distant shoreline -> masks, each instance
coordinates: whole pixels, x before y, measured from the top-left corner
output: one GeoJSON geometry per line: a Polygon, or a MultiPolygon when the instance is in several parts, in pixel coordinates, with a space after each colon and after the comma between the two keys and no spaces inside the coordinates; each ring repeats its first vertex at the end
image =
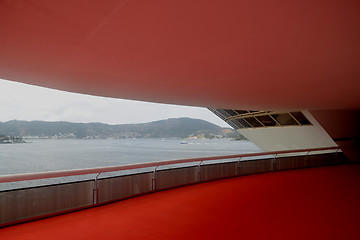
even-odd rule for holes
{"type": "Polygon", "coordinates": [[[148,123],[133,124],[113,125],[98,123],[82,123],[60,122],[32,121],[22,121],[14,120],[6,122],[0,122],[0,135],[13,136],[18,136],[24,139],[111,139],[144,138],[161,138],[196,139],[217,139],[230,138],[238,140],[245,139],[238,131],[230,128],[222,128],[209,122],[203,120],[187,118],[177,118],[173,119],[162,120],[148,123]]]}
{"type": "Polygon", "coordinates": [[[0,135],[0,144],[13,144],[22,143],[26,143],[23,139],[22,137],[8,136],[4,135],[0,135]]]}

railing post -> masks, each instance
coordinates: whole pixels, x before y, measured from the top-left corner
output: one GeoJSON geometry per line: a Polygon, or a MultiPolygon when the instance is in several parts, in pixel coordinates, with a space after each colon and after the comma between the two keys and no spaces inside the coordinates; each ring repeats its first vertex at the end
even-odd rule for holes
{"type": "Polygon", "coordinates": [[[309,165],[310,160],[309,157],[310,151],[308,151],[306,155],[306,165],[305,163],[306,168],[308,168],[310,164],[309,165]]]}
{"type": "Polygon", "coordinates": [[[338,155],[338,153],[340,149],[337,149],[336,152],[335,156],[336,160],[336,163],[339,164],[338,155]]]}
{"type": "Polygon", "coordinates": [[[99,203],[99,195],[98,182],[98,178],[101,173],[101,172],[97,174],[94,180],[93,198],[93,203],[94,205],[98,203],[99,203]]]}
{"type": "Polygon", "coordinates": [[[241,157],[240,157],[237,162],[237,175],[240,176],[240,165],[241,157]]]}
{"type": "Polygon", "coordinates": [[[276,166],[277,158],[276,160],[277,154],[275,154],[273,158],[273,171],[276,171],[277,169],[277,164],[276,166]]]}
{"type": "Polygon", "coordinates": [[[156,166],[154,169],[153,173],[152,184],[152,191],[155,191],[156,189],[156,171],[159,166],[156,166]]]}
{"type": "Polygon", "coordinates": [[[197,178],[200,183],[201,180],[201,165],[203,161],[200,161],[198,165],[197,174],[197,178]]]}

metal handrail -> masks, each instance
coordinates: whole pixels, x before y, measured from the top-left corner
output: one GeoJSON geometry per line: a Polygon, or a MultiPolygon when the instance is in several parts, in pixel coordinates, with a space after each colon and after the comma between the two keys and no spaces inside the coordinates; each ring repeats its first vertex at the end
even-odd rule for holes
{"type": "Polygon", "coordinates": [[[208,161],[225,159],[238,158],[251,157],[271,155],[275,155],[291,153],[308,152],[322,151],[331,150],[335,150],[339,149],[339,145],[334,147],[316,148],[305,149],[291,150],[278,151],[255,153],[240,154],[232,155],[228,155],[208,157],[195,158],[161,161],[145,163],[141,163],[125,165],[94,168],[68,170],[54,171],[34,173],[18,174],[6,175],[0,175],[0,183],[33,180],[62,177],[81,175],[92,174],[96,174],[108,172],[120,171],[125,170],[138,169],[150,167],[157,167],[167,165],[186,163],[208,161]]]}

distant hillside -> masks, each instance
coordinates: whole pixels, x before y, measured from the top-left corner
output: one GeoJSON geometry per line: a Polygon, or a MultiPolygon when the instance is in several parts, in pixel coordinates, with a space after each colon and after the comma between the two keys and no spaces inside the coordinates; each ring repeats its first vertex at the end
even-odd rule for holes
{"type": "Polygon", "coordinates": [[[0,122],[0,134],[24,137],[30,136],[44,138],[129,138],[175,138],[198,137],[212,138],[215,137],[228,137],[242,139],[243,137],[235,130],[228,128],[223,128],[203,120],[187,118],[177,118],[157,121],[148,123],[136,124],[132,124],[112,125],[100,123],[81,123],[59,122],[31,121],[22,121],[14,120],[6,122],[0,122]]]}

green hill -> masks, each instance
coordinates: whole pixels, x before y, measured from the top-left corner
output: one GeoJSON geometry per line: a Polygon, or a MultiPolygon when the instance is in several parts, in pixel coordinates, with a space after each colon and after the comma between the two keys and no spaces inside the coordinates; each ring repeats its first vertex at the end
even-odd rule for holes
{"type": "Polygon", "coordinates": [[[209,138],[218,137],[222,137],[243,138],[240,134],[234,130],[229,128],[222,128],[216,125],[203,120],[187,118],[178,118],[174,119],[170,119],[138,124],[130,124],[112,125],[100,123],[81,123],[59,122],[31,121],[22,121],[14,120],[6,122],[0,122],[0,133],[5,135],[25,137],[27,136],[47,138],[135,138],[184,138],[194,136],[209,138]]]}

